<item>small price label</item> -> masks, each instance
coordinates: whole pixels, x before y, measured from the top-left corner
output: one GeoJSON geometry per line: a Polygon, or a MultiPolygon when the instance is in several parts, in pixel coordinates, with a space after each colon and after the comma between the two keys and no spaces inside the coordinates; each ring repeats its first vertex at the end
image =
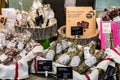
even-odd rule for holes
{"type": "Polygon", "coordinates": [[[38,60],[37,63],[37,71],[39,72],[52,71],[52,61],[50,60],[38,60]]]}
{"type": "Polygon", "coordinates": [[[107,22],[109,23],[105,22],[107,23],[103,23],[102,25],[103,27],[102,26],[103,33],[111,33],[111,23],[107,22]]]}
{"type": "Polygon", "coordinates": [[[72,67],[57,67],[57,78],[62,79],[73,79],[73,74],[72,67]]]}
{"type": "Polygon", "coordinates": [[[71,35],[83,35],[83,27],[82,27],[74,26],[76,27],[71,27],[71,35]]]}

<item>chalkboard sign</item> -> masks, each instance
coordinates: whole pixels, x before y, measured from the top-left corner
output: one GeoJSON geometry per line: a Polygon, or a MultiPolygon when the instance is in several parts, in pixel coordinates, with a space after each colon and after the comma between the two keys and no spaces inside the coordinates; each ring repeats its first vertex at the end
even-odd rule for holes
{"type": "Polygon", "coordinates": [[[52,61],[50,60],[38,60],[37,63],[37,71],[40,72],[48,71],[52,71],[52,61]]]}
{"type": "Polygon", "coordinates": [[[83,35],[83,27],[75,26],[76,27],[71,27],[71,35],[83,35]]]}
{"type": "Polygon", "coordinates": [[[57,78],[62,79],[73,79],[73,74],[72,67],[57,67],[57,78]]]}
{"type": "Polygon", "coordinates": [[[41,15],[37,17],[35,17],[35,22],[36,26],[39,26],[44,23],[43,20],[43,16],[41,15]]]}
{"type": "Polygon", "coordinates": [[[117,71],[116,67],[114,67],[110,65],[108,65],[107,69],[102,78],[102,80],[113,80],[113,79],[115,75],[113,74],[116,74],[116,69],[117,71]]]}

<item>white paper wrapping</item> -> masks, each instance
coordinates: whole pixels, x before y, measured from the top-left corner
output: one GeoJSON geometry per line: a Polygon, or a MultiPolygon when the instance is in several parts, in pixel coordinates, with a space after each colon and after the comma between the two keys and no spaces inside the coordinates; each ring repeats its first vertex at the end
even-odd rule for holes
{"type": "Polygon", "coordinates": [[[85,60],[85,64],[90,67],[91,67],[97,62],[95,57],[93,56],[89,57],[91,58],[85,60]]]}
{"type": "MultiPolygon", "coordinates": [[[[28,71],[28,66],[27,62],[34,58],[37,54],[37,52],[43,52],[43,47],[41,46],[37,46],[35,47],[28,53],[29,54],[23,57],[22,58],[22,59],[18,61],[18,75],[17,79],[24,79],[28,77],[29,76],[28,71]]],[[[0,79],[12,79],[13,80],[15,78],[16,74],[15,75],[16,70],[16,66],[17,65],[13,64],[7,66],[2,64],[0,64],[0,79]]]]}
{"type": "Polygon", "coordinates": [[[70,59],[69,55],[65,54],[61,55],[58,59],[59,63],[63,64],[64,65],[69,64],[67,63],[71,60],[70,59]]]}
{"type": "Polygon", "coordinates": [[[71,61],[70,64],[70,66],[75,67],[79,66],[79,65],[81,61],[80,57],[78,56],[74,56],[71,61]]]}
{"type": "MultiPolygon", "coordinates": [[[[15,64],[7,66],[0,64],[0,79],[12,79],[13,80],[14,79],[16,74],[15,73],[16,68],[15,64]]],[[[18,79],[23,79],[28,77],[28,67],[27,62],[24,63],[18,62],[18,67],[19,65],[18,70],[18,79]]]]}
{"type": "Polygon", "coordinates": [[[32,7],[35,9],[39,9],[37,8],[43,7],[42,2],[41,4],[39,0],[34,0],[32,7]]]}
{"type": "Polygon", "coordinates": [[[9,57],[4,54],[3,54],[1,55],[0,56],[0,61],[3,61],[9,57]]]}
{"type": "Polygon", "coordinates": [[[112,58],[116,63],[120,64],[120,53],[119,53],[119,50],[117,48],[115,48],[113,50],[108,48],[106,49],[105,53],[108,55],[109,57],[112,58]],[[115,51],[114,51],[115,50],[115,51]]]}
{"type": "Polygon", "coordinates": [[[60,53],[61,51],[62,53],[62,45],[59,43],[57,43],[56,50],[56,54],[60,53]]]}
{"type": "Polygon", "coordinates": [[[14,8],[2,8],[2,15],[7,17],[7,20],[6,25],[13,26],[14,26],[14,25],[16,18],[16,12],[14,8]]]}
{"type": "Polygon", "coordinates": [[[49,60],[53,60],[55,55],[55,51],[53,50],[49,50],[48,53],[47,53],[45,58],[49,60]]]}
{"type": "Polygon", "coordinates": [[[52,9],[49,9],[43,8],[45,17],[48,19],[54,18],[55,15],[52,9]]]}
{"type": "Polygon", "coordinates": [[[69,48],[69,43],[67,41],[63,40],[62,41],[62,50],[65,50],[68,46],[69,48]]]}
{"type": "Polygon", "coordinates": [[[90,51],[90,47],[84,47],[84,59],[89,59],[92,55],[91,53],[90,55],[89,49],[90,51]]]}

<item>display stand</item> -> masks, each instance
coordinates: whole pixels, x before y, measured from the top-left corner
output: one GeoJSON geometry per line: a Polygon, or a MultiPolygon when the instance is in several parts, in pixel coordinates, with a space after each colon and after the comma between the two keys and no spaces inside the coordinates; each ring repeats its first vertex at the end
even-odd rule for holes
{"type": "Polygon", "coordinates": [[[16,31],[20,32],[24,32],[22,31],[27,30],[31,32],[32,34],[32,39],[37,40],[43,40],[56,36],[57,28],[57,23],[53,25],[45,28],[40,28],[42,27],[36,28],[31,28],[25,27],[15,26],[16,31]]]}
{"type": "MultiPolygon", "coordinates": [[[[96,34],[93,36],[85,38],[79,38],[78,40],[78,44],[83,45],[85,45],[91,42],[92,41],[98,41],[99,40],[98,31],[96,29],[96,34]]],[[[67,35],[65,34],[66,30],[66,26],[62,26],[62,27],[58,29],[59,36],[60,35],[61,35],[65,37],[67,35]]],[[[74,38],[68,38],[66,37],[70,42],[72,42],[76,39],[74,38]]]]}

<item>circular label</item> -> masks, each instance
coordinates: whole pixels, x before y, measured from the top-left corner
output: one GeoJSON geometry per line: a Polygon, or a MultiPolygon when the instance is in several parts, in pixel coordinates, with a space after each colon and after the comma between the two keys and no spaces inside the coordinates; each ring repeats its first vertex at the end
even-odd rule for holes
{"type": "Polygon", "coordinates": [[[87,15],[86,13],[86,17],[89,19],[93,18],[92,17],[92,14],[88,13],[87,15]]]}

